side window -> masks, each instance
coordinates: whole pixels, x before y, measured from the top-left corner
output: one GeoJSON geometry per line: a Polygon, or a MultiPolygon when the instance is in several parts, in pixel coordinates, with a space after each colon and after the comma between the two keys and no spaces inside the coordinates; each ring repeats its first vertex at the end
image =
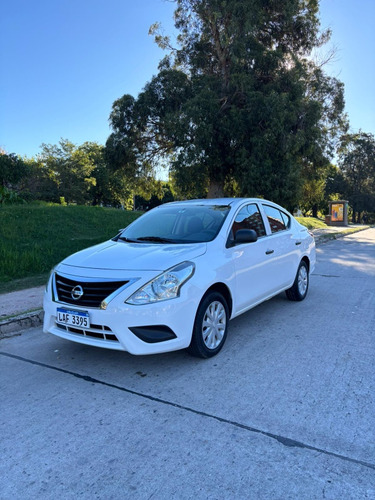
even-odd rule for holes
{"type": "Polygon", "coordinates": [[[290,223],[290,219],[287,215],[276,208],[267,205],[263,205],[265,212],[269,222],[272,234],[287,229],[290,223]]]}
{"type": "Polygon", "coordinates": [[[242,208],[238,213],[233,224],[232,229],[233,237],[235,237],[236,232],[240,229],[251,229],[255,230],[259,238],[266,235],[262,217],[256,204],[249,204],[242,208]]]}
{"type": "Polygon", "coordinates": [[[287,229],[288,227],[289,229],[290,223],[290,217],[286,214],[284,212],[280,212],[283,219],[285,225],[287,229]]]}

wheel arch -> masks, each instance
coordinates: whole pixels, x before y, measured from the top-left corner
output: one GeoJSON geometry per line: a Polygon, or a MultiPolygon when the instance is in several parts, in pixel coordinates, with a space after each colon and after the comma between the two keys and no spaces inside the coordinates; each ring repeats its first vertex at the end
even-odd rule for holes
{"type": "Polygon", "coordinates": [[[301,259],[301,263],[303,261],[305,262],[307,266],[308,272],[310,272],[310,261],[308,257],[306,256],[305,256],[301,259]]]}
{"type": "Polygon", "coordinates": [[[205,293],[202,298],[202,301],[207,295],[207,294],[214,291],[220,293],[225,299],[226,300],[229,311],[229,318],[231,317],[232,313],[233,302],[231,293],[227,285],[221,282],[219,282],[210,286],[210,287],[205,293]]]}

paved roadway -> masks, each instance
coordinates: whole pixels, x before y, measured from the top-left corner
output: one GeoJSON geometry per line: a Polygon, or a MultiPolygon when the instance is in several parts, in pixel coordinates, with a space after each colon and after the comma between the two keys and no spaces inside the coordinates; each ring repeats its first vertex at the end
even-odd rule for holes
{"type": "Polygon", "coordinates": [[[29,330],[21,335],[0,341],[0,495],[1,499],[148,499],[250,499],[350,499],[375,498],[375,381],[374,372],[375,334],[375,228],[321,246],[318,250],[318,265],[312,278],[308,298],[302,303],[289,303],[283,294],[232,321],[226,346],[216,358],[204,361],[191,358],[184,352],[147,357],[133,357],[125,353],[87,347],[43,334],[40,329],[29,330]]]}

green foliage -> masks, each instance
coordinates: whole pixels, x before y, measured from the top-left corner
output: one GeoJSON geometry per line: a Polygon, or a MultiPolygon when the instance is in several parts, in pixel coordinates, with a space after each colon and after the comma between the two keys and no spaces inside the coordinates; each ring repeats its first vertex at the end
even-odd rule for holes
{"type": "Polygon", "coordinates": [[[172,52],[160,63],[160,71],[145,87],[136,100],[128,94],[115,101],[110,119],[113,132],[105,145],[108,161],[136,180],[148,175],[158,164],[169,167],[174,188],[181,197],[233,195],[258,195],[273,199],[293,209],[306,178],[310,185],[319,183],[321,173],[312,175],[306,165],[318,170],[327,166],[327,156],[333,146],[333,139],[346,127],[342,83],[328,76],[306,56],[330,37],[328,32],[319,37],[318,0],[284,0],[277,2],[265,2],[258,0],[176,0],[175,24],[179,32],[177,49],[172,49],[169,38],[160,33],[160,26],[156,23],[150,30],[158,44],[172,52]]]}
{"type": "Polygon", "coordinates": [[[24,201],[16,192],[9,189],[5,187],[0,185],[0,205],[6,204],[10,204],[23,203],[24,201]]]}
{"type": "Polygon", "coordinates": [[[141,214],[137,212],[129,212],[121,210],[98,207],[46,205],[42,204],[29,204],[20,206],[4,207],[0,208],[0,282],[4,282],[48,272],[55,265],[66,256],[83,248],[102,242],[116,235],[119,229],[125,227],[141,214]]]}
{"type": "Polygon", "coordinates": [[[136,194],[134,201],[136,210],[149,210],[164,203],[173,202],[175,198],[171,188],[170,184],[160,181],[156,181],[154,191],[152,195],[148,197],[144,197],[136,194]]]}
{"type": "Polygon", "coordinates": [[[303,184],[302,193],[300,206],[303,212],[305,213],[312,209],[314,212],[313,216],[316,216],[318,209],[324,201],[325,195],[325,190],[326,180],[323,176],[319,179],[305,179],[303,184]]]}
{"type": "Polygon", "coordinates": [[[342,171],[338,167],[334,165],[330,165],[327,169],[326,174],[325,198],[330,200],[339,199],[345,198],[345,194],[348,188],[347,183],[342,171]]]}
{"type": "Polygon", "coordinates": [[[28,175],[28,171],[27,164],[21,159],[13,153],[8,154],[0,149],[0,186],[10,189],[20,181],[24,177],[28,175]]]}
{"type": "Polygon", "coordinates": [[[93,142],[86,142],[78,146],[63,138],[58,145],[43,144],[41,153],[35,158],[29,159],[24,159],[30,174],[18,183],[18,188],[26,200],[42,199],[46,201],[58,203],[62,200],[68,204],[87,204],[120,207],[127,207],[133,194],[130,186],[122,172],[110,169],[106,163],[103,146],[93,142]]]}
{"type": "Polygon", "coordinates": [[[345,179],[346,185],[345,193],[350,203],[353,213],[353,222],[360,222],[360,215],[362,211],[371,212],[375,212],[375,139],[373,134],[365,133],[360,131],[360,133],[343,135],[339,150],[339,163],[340,169],[345,179]]]}
{"type": "Polygon", "coordinates": [[[42,144],[42,151],[39,156],[38,161],[42,171],[48,172],[48,178],[53,180],[57,191],[58,198],[63,197],[67,203],[72,203],[83,204],[89,200],[89,190],[95,183],[95,179],[92,175],[95,168],[95,164],[89,152],[86,150],[85,145],[78,147],[66,139],[61,139],[58,145],[42,144]]]}

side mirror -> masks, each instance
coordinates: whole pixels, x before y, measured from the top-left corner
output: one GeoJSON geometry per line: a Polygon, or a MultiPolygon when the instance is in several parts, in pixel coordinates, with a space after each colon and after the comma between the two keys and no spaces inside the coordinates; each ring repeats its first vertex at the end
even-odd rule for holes
{"type": "Polygon", "coordinates": [[[258,237],[256,231],[251,229],[239,229],[236,233],[235,235],[234,244],[248,243],[255,242],[257,241],[258,237]]]}

